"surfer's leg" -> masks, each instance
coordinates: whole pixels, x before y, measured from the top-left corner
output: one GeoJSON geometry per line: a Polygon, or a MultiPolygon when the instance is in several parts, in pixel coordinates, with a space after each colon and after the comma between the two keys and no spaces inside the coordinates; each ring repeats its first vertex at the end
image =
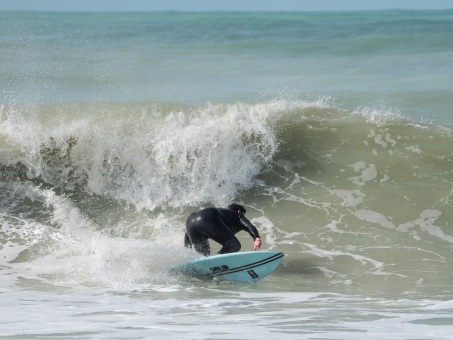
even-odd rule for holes
{"type": "Polygon", "coordinates": [[[192,243],[188,234],[187,233],[186,231],[184,238],[184,246],[187,248],[192,248],[192,243]]]}
{"type": "Polygon", "coordinates": [[[197,214],[193,213],[188,217],[186,224],[186,232],[184,240],[184,246],[191,248],[192,244],[197,252],[206,256],[210,256],[210,246],[208,241],[208,237],[202,233],[202,227],[200,227],[200,223],[199,219],[196,219],[197,214]]]}
{"type": "Polygon", "coordinates": [[[208,239],[199,239],[195,242],[193,242],[194,247],[197,252],[205,256],[209,256],[210,254],[210,247],[208,239]]]}
{"type": "Polygon", "coordinates": [[[241,248],[241,245],[239,241],[235,236],[234,238],[230,239],[223,244],[222,243],[223,246],[219,252],[219,254],[223,254],[230,253],[238,252],[241,248]]]}
{"type": "Polygon", "coordinates": [[[201,254],[208,256],[210,255],[210,247],[209,242],[207,238],[202,236],[195,231],[189,228],[187,234],[186,232],[184,243],[185,243],[185,247],[192,248],[192,244],[193,245],[196,251],[201,254]]]}
{"type": "Polygon", "coordinates": [[[212,225],[211,229],[211,233],[210,237],[216,242],[223,246],[219,252],[219,254],[233,253],[237,252],[241,249],[241,245],[239,241],[236,237],[219,217],[218,220],[212,225]]]}

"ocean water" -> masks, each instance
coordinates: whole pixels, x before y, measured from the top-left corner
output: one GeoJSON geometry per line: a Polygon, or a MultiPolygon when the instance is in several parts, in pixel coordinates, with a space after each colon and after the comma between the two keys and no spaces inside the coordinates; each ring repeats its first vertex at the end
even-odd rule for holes
{"type": "MultiPolygon", "coordinates": [[[[453,11],[386,11],[378,12],[252,13],[68,13],[0,12],[0,337],[11,339],[136,339],[140,338],[185,339],[453,339],[453,29],[453,11]],[[167,269],[199,255],[183,247],[184,223],[190,212],[206,206],[225,206],[233,201],[244,205],[263,238],[263,249],[284,251],[283,265],[270,276],[252,285],[188,279],[171,273],[167,269]]],[[[244,250],[251,250],[254,242],[244,233],[238,234],[244,250]]],[[[212,242],[213,252],[221,248],[212,242]]]]}

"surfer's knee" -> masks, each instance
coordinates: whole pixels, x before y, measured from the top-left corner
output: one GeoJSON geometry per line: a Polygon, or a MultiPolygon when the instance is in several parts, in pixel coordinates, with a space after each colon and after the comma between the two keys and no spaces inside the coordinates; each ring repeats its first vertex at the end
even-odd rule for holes
{"type": "Polygon", "coordinates": [[[210,247],[209,243],[207,239],[203,240],[198,240],[198,242],[195,242],[194,245],[196,251],[201,254],[205,256],[209,256],[210,254],[210,247]]]}
{"type": "Polygon", "coordinates": [[[226,242],[225,243],[222,248],[219,252],[219,254],[232,253],[237,252],[241,249],[241,245],[238,239],[236,238],[232,238],[234,239],[231,239],[226,242]]]}

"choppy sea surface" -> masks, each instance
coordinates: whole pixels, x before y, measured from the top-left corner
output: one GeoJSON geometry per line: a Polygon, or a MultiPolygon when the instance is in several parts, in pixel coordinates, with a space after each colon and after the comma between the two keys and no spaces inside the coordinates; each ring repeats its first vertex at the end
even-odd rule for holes
{"type": "MultiPolygon", "coordinates": [[[[318,12],[302,13],[227,13],[76,13],[0,12],[0,315],[0,339],[141,339],[453,339],[453,10],[438,11],[318,12]],[[190,279],[170,273],[168,269],[198,255],[183,247],[184,222],[191,211],[210,206],[225,206],[234,201],[242,204],[263,238],[263,249],[284,251],[283,265],[270,276],[252,285],[190,279]]],[[[253,242],[247,234],[238,234],[244,250],[252,250],[253,242]]],[[[214,252],[221,248],[212,242],[214,252]]]]}

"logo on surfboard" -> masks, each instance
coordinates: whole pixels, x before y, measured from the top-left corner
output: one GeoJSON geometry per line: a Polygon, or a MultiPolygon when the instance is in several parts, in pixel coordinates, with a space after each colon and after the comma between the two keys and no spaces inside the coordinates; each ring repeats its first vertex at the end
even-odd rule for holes
{"type": "Polygon", "coordinates": [[[218,273],[226,271],[230,269],[227,265],[220,265],[222,266],[218,266],[210,268],[210,269],[212,272],[213,273],[218,273]]]}
{"type": "MultiPolygon", "coordinates": [[[[229,266],[225,265],[219,265],[221,266],[211,267],[210,269],[212,273],[212,274],[216,274],[228,271],[230,269],[229,266]]],[[[255,271],[251,269],[246,272],[254,279],[258,278],[259,276],[255,271]]]]}

